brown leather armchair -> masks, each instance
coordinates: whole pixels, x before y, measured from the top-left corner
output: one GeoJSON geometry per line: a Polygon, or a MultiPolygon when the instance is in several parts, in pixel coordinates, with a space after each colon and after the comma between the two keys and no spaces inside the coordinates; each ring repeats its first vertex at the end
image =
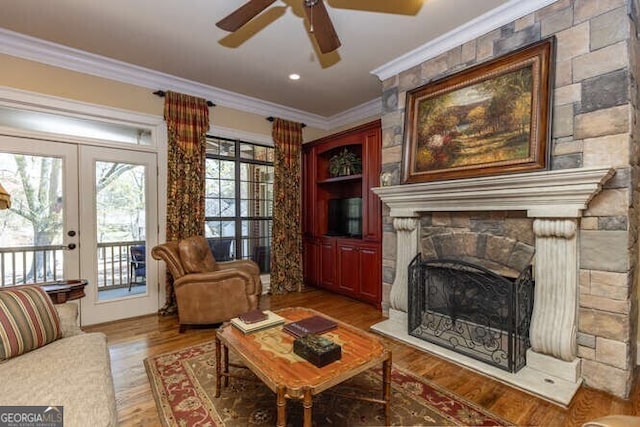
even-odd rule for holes
{"type": "Polygon", "coordinates": [[[163,260],[173,278],[181,332],[189,325],[203,325],[220,323],[248,311],[257,309],[262,289],[258,265],[250,260],[237,260],[225,262],[216,262],[205,238],[197,235],[178,241],[171,241],[154,247],[151,253],[154,259],[163,260]]]}

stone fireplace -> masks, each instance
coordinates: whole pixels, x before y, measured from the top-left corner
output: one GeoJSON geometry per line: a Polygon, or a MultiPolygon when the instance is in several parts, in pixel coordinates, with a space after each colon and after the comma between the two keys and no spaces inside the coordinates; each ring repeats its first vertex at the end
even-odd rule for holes
{"type": "Polygon", "coordinates": [[[375,192],[387,206],[397,236],[395,278],[389,294],[389,319],[374,326],[375,330],[431,352],[562,405],[568,405],[582,381],[580,360],[577,356],[577,323],[579,283],[578,248],[581,215],[594,196],[600,192],[603,184],[614,175],[612,168],[582,168],[402,185],[375,188],[375,192]],[[527,353],[527,365],[516,374],[509,373],[423,341],[409,335],[407,329],[408,295],[408,265],[419,251],[419,218],[423,213],[440,212],[515,211],[523,211],[532,219],[535,242],[534,276],[536,285],[530,332],[531,349],[527,353]]]}

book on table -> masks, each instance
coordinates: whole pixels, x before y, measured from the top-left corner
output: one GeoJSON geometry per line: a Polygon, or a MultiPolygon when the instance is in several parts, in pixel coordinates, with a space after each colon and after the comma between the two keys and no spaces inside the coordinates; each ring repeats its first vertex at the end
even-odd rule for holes
{"type": "Polygon", "coordinates": [[[263,312],[266,314],[267,318],[260,321],[256,321],[252,323],[246,323],[241,320],[240,317],[235,317],[230,320],[231,324],[241,331],[246,334],[283,324],[286,320],[284,318],[271,311],[267,310],[263,312]]]}
{"type": "Polygon", "coordinates": [[[238,316],[239,319],[246,324],[250,324],[259,322],[268,319],[268,315],[264,311],[260,310],[253,310],[248,312],[243,313],[238,316]]]}
{"type": "Polygon", "coordinates": [[[336,322],[327,318],[316,315],[283,325],[283,331],[284,331],[298,338],[303,337],[309,334],[321,334],[336,328],[337,326],[336,322]]]}

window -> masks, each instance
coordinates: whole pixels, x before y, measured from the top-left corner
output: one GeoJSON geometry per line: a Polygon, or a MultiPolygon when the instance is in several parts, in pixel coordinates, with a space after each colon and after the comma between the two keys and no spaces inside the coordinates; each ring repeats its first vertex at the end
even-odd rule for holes
{"type": "Polygon", "coordinates": [[[273,166],[274,148],[225,138],[207,137],[205,212],[205,236],[208,240],[216,261],[223,261],[233,259],[252,259],[258,264],[262,273],[270,272],[270,257],[274,171],[273,166]]]}

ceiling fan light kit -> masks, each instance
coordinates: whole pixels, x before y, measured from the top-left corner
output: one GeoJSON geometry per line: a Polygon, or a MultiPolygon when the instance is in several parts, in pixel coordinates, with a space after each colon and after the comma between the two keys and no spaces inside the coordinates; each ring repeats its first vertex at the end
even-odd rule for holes
{"type": "MultiPolygon", "coordinates": [[[[303,4],[309,23],[309,33],[312,33],[318,44],[320,51],[324,54],[334,51],[340,47],[341,43],[329,16],[323,0],[301,0],[303,4]]],[[[275,2],[275,0],[251,0],[215,24],[220,28],[226,31],[235,32],[262,12],[275,2]]]]}

